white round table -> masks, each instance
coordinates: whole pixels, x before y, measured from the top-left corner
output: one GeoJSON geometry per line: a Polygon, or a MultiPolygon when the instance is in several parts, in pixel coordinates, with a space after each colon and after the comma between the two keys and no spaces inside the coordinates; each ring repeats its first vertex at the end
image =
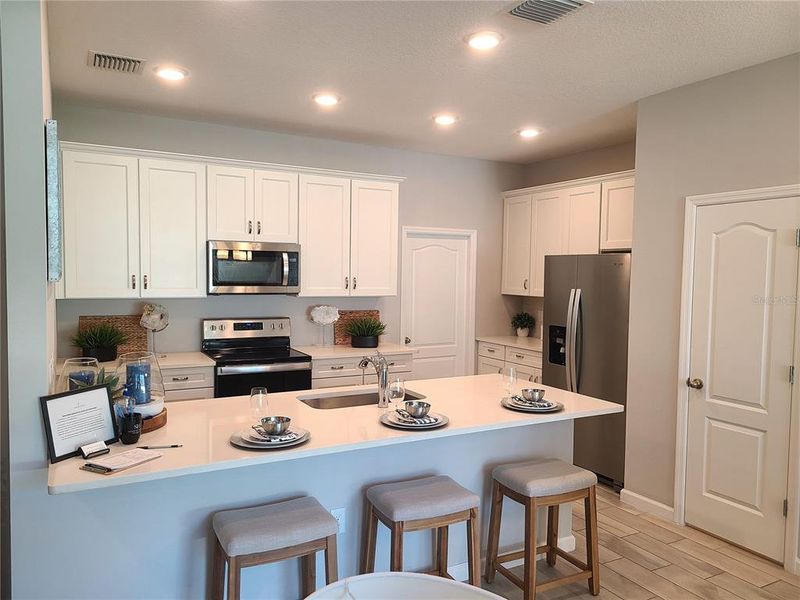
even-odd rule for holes
{"type": "Polygon", "coordinates": [[[500,596],[470,585],[436,576],[424,574],[400,572],[384,572],[356,576],[337,581],[317,591],[308,597],[307,600],[418,600],[422,599],[431,600],[473,600],[482,599],[503,600],[500,596]]]}

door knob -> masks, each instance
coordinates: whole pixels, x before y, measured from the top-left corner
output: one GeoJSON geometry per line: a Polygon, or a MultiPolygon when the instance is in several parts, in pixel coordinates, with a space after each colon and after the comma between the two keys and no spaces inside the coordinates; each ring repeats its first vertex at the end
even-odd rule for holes
{"type": "Polygon", "coordinates": [[[405,337],[404,342],[405,344],[409,344],[411,343],[411,339],[409,337],[405,337]]]}
{"type": "Polygon", "coordinates": [[[686,382],[687,386],[698,390],[703,388],[704,384],[703,380],[699,378],[687,378],[686,382]]]}

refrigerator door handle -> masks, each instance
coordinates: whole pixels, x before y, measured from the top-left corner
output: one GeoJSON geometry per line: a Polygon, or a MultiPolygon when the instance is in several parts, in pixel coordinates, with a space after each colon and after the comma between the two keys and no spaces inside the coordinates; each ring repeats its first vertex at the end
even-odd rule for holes
{"type": "Polygon", "coordinates": [[[571,332],[571,337],[569,342],[571,354],[569,360],[571,372],[570,377],[572,384],[572,391],[578,393],[578,363],[577,358],[578,352],[577,348],[578,332],[580,320],[580,311],[582,290],[578,287],[575,291],[571,320],[572,327],[571,332]]]}
{"type": "Polygon", "coordinates": [[[576,289],[572,288],[570,293],[567,310],[565,345],[564,347],[565,353],[565,364],[566,386],[567,391],[574,391],[572,388],[572,380],[571,376],[572,372],[572,333],[574,328],[572,320],[576,289]]]}

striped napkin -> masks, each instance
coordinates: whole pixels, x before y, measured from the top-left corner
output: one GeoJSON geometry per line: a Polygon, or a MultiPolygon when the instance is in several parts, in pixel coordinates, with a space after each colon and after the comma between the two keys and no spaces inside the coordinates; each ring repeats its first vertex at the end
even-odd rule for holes
{"type": "Polygon", "coordinates": [[[268,434],[259,426],[253,424],[252,428],[257,434],[261,441],[272,443],[291,441],[299,437],[297,433],[291,430],[285,434],[278,436],[272,436],[268,434]]]}
{"type": "Polygon", "coordinates": [[[411,417],[407,417],[395,411],[394,416],[400,421],[404,423],[421,425],[426,424],[433,424],[439,421],[440,418],[429,415],[425,417],[417,418],[411,417]]]}

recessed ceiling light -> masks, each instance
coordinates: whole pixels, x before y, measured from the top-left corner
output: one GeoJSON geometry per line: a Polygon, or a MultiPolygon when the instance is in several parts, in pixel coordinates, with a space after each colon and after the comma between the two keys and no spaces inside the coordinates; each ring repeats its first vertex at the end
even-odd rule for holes
{"type": "Polygon", "coordinates": [[[450,126],[454,124],[457,120],[457,116],[450,114],[439,114],[434,116],[434,121],[437,125],[444,126],[450,126]]]}
{"type": "Polygon", "coordinates": [[[530,128],[522,128],[518,133],[521,138],[527,139],[535,137],[539,135],[540,131],[536,129],[530,128]]]}
{"type": "Polygon", "coordinates": [[[317,93],[312,96],[313,101],[321,106],[326,107],[331,107],[336,105],[340,102],[340,98],[336,95],[331,93],[317,93]]]}
{"type": "Polygon", "coordinates": [[[502,39],[501,35],[492,31],[484,31],[482,32],[474,33],[467,38],[467,42],[470,47],[474,49],[483,51],[492,49],[499,45],[499,44],[502,39]]]}
{"type": "Polygon", "coordinates": [[[179,67],[171,66],[160,66],[155,69],[156,76],[169,81],[180,81],[187,77],[189,73],[188,70],[179,67]]]}

